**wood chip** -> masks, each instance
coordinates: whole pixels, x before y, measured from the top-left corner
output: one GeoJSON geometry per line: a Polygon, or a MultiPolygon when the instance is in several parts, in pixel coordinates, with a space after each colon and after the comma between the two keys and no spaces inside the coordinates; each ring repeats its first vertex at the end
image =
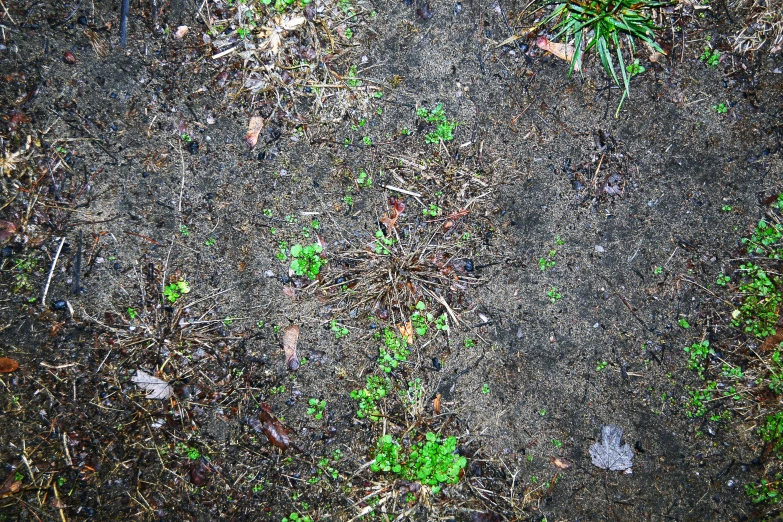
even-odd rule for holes
{"type": "Polygon", "coordinates": [[[554,465],[560,469],[565,469],[570,468],[572,464],[567,460],[555,457],[551,457],[550,462],[554,465]]]}
{"type": "Polygon", "coordinates": [[[258,116],[255,116],[250,119],[247,133],[245,137],[245,142],[251,151],[256,145],[258,140],[259,133],[263,129],[264,121],[262,117],[258,116]]]}
{"type": "Polygon", "coordinates": [[[5,357],[0,357],[0,373],[10,373],[15,371],[19,368],[18,362],[12,359],[5,357]]]}
{"type": "Polygon", "coordinates": [[[435,415],[439,415],[441,411],[441,395],[439,392],[433,400],[433,410],[435,414],[435,415]]]}
{"type": "Polygon", "coordinates": [[[297,371],[300,365],[297,355],[297,345],[299,334],[299,326],[295,325],[292,325],[285,328],[283,332],[282,340],[285,357],[286,366],[291,371],[297,371]]]}

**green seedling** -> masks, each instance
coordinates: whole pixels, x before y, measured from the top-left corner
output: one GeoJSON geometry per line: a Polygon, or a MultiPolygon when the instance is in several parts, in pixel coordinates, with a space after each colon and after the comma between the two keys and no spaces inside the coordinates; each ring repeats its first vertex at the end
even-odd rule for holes
{"type": "Polygon", "coordinates": [[[193,138],[189,135],[185,133],[182,133],[181,136],[181,140],[186,143],[190,143],[193,142],[193,138]]]}
{"type": "Polygon", "coordinates": [[[423,215],[426,216],[433,217],[437,217],[441,212],[441,208],[439,207],[435,204],[429,204],[428,208],[423,209],[423,215]]]}
{"type": "Polygon", "coordinates": [[[725,286],[729,283],[731,279],[729,275],[719,274],[716,280],[716,284],[720,286],[725,286]]]}
{"type": "Polygon", "coordinates": [[[760,484],[749,484],[745,486],[745,493],[751,499],[752,503],[756,504],[774,502],[778,502],[780,498],[780,493],[779,489],[783,475],[777,473],[775,481],[769,481],[766,479],[761,479],[760,484]]]}
{"type": "Polygon", "coordinates": [[[744,295],[743,304],[739,309],[733,311],[731,325],[735,327],[742,327],[745,332],[759,338],[764,338],[776,334],[776,326],[780,316],[780,306],[783,301],[783,296],[778,288],[783,288],[783,278],[774,274],[771,278],[766,271],[754,263],[748,263],[740,266],[742,280],[738,287],[738,291],[744,295]]]}
{"type": "Polygon", "coordinates": [[[367,173],[364,169],[360,170],[360,171],[356,181],[358,186],[361,188],[365,188],[369,189],[372,185],[372,179],[367,173]]]}
{"type": "Polygon", "coordinates": [[[372,138],[368,136],[364,136],[362,139],[363,142],[365,146],[371,146],[372,144],[372,138]]]}
{"type": "Polygon", "coordinates": [[[406,341],[399,337],[392,329],[387,327],[383,333],[383,343],[379,348],[378,364],[385,373],[389,373],[398,367],[399,363],[407,361],[410,351],[408,350],[406,341]]]}
{"type": "Polygon", "coordinates": [[[721,207],[721,210],[724,212],[730,212],[733,210],[732,206],[728,205],[725,205],[721,207]]]}
{"type": "Polygon", "coordinates": [[[343,199],[344,202],[347,206],[352,207],[354,203],[353,197],[350,195],[345,195],[343,199]]]}
{"type": "Polygon", "coordinates": [[[425,435],[425,441],[413,444],[407,456],[402,445],[390,435],[385,435],[378,440],[375,459],[370,467],[373,472],[390,472],[398,475],[406,480],[417,480],[424,484],[432,487],[433,494],[439,492],[442,484],[454,484],[458,482],[461,470],[465,468],[467,462],[466,458],[456,454],[456,438],[452,436],[442,440],[435,433],[429,432],[425,435]]]}
{"type": "Polygon", "coordinates": [[[490,393],[490,387],[488,383],[484,383],[482,386],[481,391],[482,394],[486,394],[485,395],[490,393]]]}
{"type": "Polygon", "coordinates": [[[297,276],[307,276],[309,280],[314,280],[320,273],[321,268],[327,261],[319,255],[322,251],[322,247],[318,244],[314,244],[303,247],[302,245],[297,244],[291,247],[290,252],[293,259],[290,264],[290,268],[297,276]]]}
{"type": "Polygon", "coordinates": [[[330,323],[330,330],[335,334],[335,339],[339,339],[349,335],[349,330],[345,327],[341,325],[334,319],[330,323]]]}
{"type": "Polygon", "coordinates": [[[714,349],[710,348],[710,344],[708,340],[704,340],[699,342],[694,343],[689,347],[685,347],[684,351],[689,354],[689,369],[697,371],[701,376],[705,369],[703,365],[710,355],[715,355],[714,349]]]}
{"type": "Polygon", "coordinates": [[[475,342],[474,340],[469,338],[465,338],[464,340],[464,344],[465,348],[470,348],[475,347],[475,342]]]}
{"type": "Polygon", "coordinates": [[[362,81],[357,78],[357,68],[355,65],[351,65],[345,79],[346,84],[353,88],[356,88],[362,85],[362,81]]]}
{"type": "Polygon", "coordinates": [[[685,318],[681,318],[678,322],[679,326],[684,329],[688,329],[690,328],[690,324],[688,322],[685,318]]]}
{"type": "Polygon", "coordinates": [[[712,50],[709,46],[705,46],[704,50],[700,58],[701,61],[705,63],[709,66],[713,68],[718,66],[721,58],[721,53],[717,50],[712,50]]]}
{"type": "Polygon", "coordinates": [[[554,303],[558,301],[558,300],[562,298],[562,296],[558,291],[556,287],[552,287],[550,291],[548,291],[546,295],[547,295],[552,303],[554,303]]]}
{"type": "Polygon", "coordinates": [[[716,113],[721,114],[726,114],[727,112],[727,108],[726,104],[722,103],[718,103],[720,104],[714,105],[711,107],[716,113]]]}
{"type": "Polygon", "coordinates": [[[351,391],[350,397],[359,402],[359,408],[356,415],[359,419],[368,418],[373,421],[378,421],[381,415],[378,404],[378,401],[387,396],[390,385],[388,378],[384,377],[367,375],[365,388],[351,391]]]}
{"type": "Polygon", "coordinates": [[[629,78],[639,75],[646,71],[646,68],[641,65],[639,59],[635,59],[633,63],[627,65],[626,70],[630,76],[629,78]]]}
{"type": "Polygon", "coordinates": [[[374,249],[376,254],[385,255],[390,255],[390,251],[389,248],[395,244],[396,240],[390,237],[387,237],[382,230],[378,229],[375,233],[376,240],[374,243],[374,249]]]}
{"type": "Polygon", "coordinates": [[[319,400],[315,398],[310,398],[308,402],[309,406],[310,406],[307,410],[307,414],[312,416],[316,420],[321,420],[323,417],[323,413],[325,409],[326,404],[326,400],[319,400]]]}
{"type": "Polygon", "coordinates": [[[190,233],[190,232],[187,226],[185,225],[181,225],[179,230],[182,236],[185,237],[189,237],[190,233]]]}
{"type": "Polygon", "coordinates": [[[426,108],[419,108],[417,111],[417,116],[423,119],[428,123],[436,125],[436,130],[425,135],[425,139],[426,143],[437,143],[454,140],[453,131],[458,125],[455,121],[447,119],[441,102],[433,109],[428,111],[426,108]]]}
{"type": "Polygon", "coordinates": [[[560,449],[563,445],[562,441],[553,438],[551,441],[552,445],[557,449],[560,449]]]}
{"type": "Polygon", "coordinates": [[[596,366],[596,371],[598,372],[604,369],[608,366],[608,362],[606,361],[599,361],[596,366]]]}
{"type": "Polygon", "coordinates": [[[127,309],[127,313],[130,319],[133,320],[137,318],[138,317],[138,313],[134,308],[130,307],[127,309]]]}
{"type": "Polygon", "coordinates": [[[181,280],[174,283],[169,284],[164,287],[163,295],[169,302],[174,303],[183,295],[190,292],[190,287],[186,280],[181,280]]]}
{"type": "Polygon", "coordinates": [[[205,246],[213,246],[215,243],[215,239],[213,238],[209,238],[204,242],[205,246]]]}
{"type": "Polygon", "coordinates": [[[658,275],[662,273],[663,271],[663,267],[657,266],[653,268],[653,274],[658,275]]]}

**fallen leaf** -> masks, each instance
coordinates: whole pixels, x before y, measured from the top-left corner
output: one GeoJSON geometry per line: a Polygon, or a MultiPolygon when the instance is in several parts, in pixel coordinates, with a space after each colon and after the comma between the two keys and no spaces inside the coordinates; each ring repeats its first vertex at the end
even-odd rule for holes
{"type": "Polygon", "coordinates": [[[552,464],[561,469],[565,469],[570,468],[572,464],[567,460],[558,458],[556,457],[551,457],[550,460],[552,464]]]}
{"type": "Polygon", "coordinates": [[[207,481],[207,474],[209,470],[201,458],[195,463],[190,465],[189,476],[192,484],[198,487],[204,486],[207,481]]]}
{"type": "Polygon", "coordinates": [[[271,408],[267,403],[262,403],[259,413],[259,418],[261,422],[261,430],[272,445],[284,450],[290,448],[291,444],[289,436],[289,431],[271,412],[271,408]]]}
{"type": "Polygon", "coordinates": [[[600,443],[593,444],[589,449],[590,456],[594,465],[602,469],[614,471],[624,471],[631,474],[632,462],[634,453],[628,444],[621,445],[622,429],[613,425],[607,425],[602,427],[602,439],[600,443]]]}
{"type": "MultiPolygon", "coordinates": [[[[573,58],[575,52],[575,48],[573,44],[570,44],[551,42],[545,37],[539,37],[536,41],[536,45],[540,48],[553,54],[564,61],[571,63],[571,59],[573,58]]],[[[580,71],[580,64],[574,64],[574,71],[580,71]]]]}
{"type": "Polygon", "coordinates": [[[4,357],[0,357],[0,373],[10,373],[16,371],[18,368],[18,362],[10,358],[4,357]]]}
{"type": "Polygon", "coordinates": [[[397,221],[404,211],[405,209],[405,203],[400,199],[390,197],[388,202],[391,207],[388,215],[384,215],[379,221],[386,227],[386,236],[390,235],[395,226],[397,221]]]}
{"type": "Polygon", "coordinates": [[[11,239],[17,232],[17,226],[13,222],[0,220],[0,244],[4,243],[11,239]]]}
{"type": "Polygon", "coordinates": [[[412,322],[408,321],[407,323],[403,324],[398,324],[397,327],[399,331],[402,338],[406,340],[407,344],[413,344],[413,333],[412,322]]]}
{"type": "Polygon", "coordinates": [[[297,345],[299,334],[299,326],[296,325],[292,325],[285,328],[283,332],[282,340],[285,357],[286,366],[291,371],[296,371],[300,365],[297,355],[297,345]]]}
{"type": "Polygon", "coordinates": [[[439,392],[433,400],[433,410],[435,414],[435,415],[439,415],[441,410],[441,395],[439,392]]]}
{"type": "Polygon", "coordinates": [[[245,137],[245,142],[251,151],[256,145],[258,140],[259,134],[263,127],[264,121],[262,117],[258,116],[252,116],[250,120],[247,133],[245,137]]]}
{"type": "Polygon", "coordinates": [[[283,28],[288,31],[293,30],[297,28],[301,25],[305,23],[306,19],[307,18],[301,16],[295,17],[284,19],[282,25],[283,28]]]}
{"type": "Polygon", "coordinates": [[[296,297],[295,289],[293,287],[289,286],[284,286],[282,290],[284,294],[288,296],[292,299],[296,297]]]}
{"type": "Polygon", "coordinates": [[[147,393],[146,398],[149,399],[159,399],[164,400],[172,396],[173,392],[173,389],[170,384],[143,371],[137,369],[136,374],[131,380],[135,383],[147,393]]]}
{"type": "Polygon", "coordinates": [[[189,30],[188,26],[183,25],[178,27],[174,35],[175,39],[181,39],[187,34],[189,30]]]}
{"type": "Polygon", "coordinates": [[[0,498],[12,495],[16,493],[20,490],[22,485],[22,481],[16,480],[16,470],[20,463],[17,463],[17,465],[13,467],[11,471],[4,481],[0,485],[0,498]]]}

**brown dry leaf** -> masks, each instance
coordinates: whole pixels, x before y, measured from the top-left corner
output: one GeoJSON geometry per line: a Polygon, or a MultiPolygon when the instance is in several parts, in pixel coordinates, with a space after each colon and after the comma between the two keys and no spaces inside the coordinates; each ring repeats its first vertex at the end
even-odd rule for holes
{"type": "Polygon", "coordinates": [[[566,459],[562,459],[555,457],[551,457],[550,462],[554,465],[560,469],[565,469],[570,468],[572,464],[567,460],[566,459]]]}
{"type": "Polygon", "coordinates": [[[409,321],[405,324],[398,324],[397,327],[399,331],[401,336],[409,345],[413,343],[413,330],[411,321],[409,321]]]}
{"type": "Polygon", "coordinates": [[[435,415],[439,415],[441,411],[441,395],[439,392],[433,400],[433,410],[435,414],[435,415]]]}
{"type": "Polygon", "coordinates": [[[181,39],[187,34],[189,30],[188,26],[183,25],[178,27],[174,35],[175,39],[181,39]]]}
{"type": "Polygon", "coordinates": [[[307,18],[300,16],[296,17],[283,19],[282,28],[288,31],[293,30],[297,28],[301,25],[305,23],[306,19],[307,18]]]}
{"type": "Polygon", "coordinates": [[[256,145],[258,140],[259,134],[263,127],[264,121],[262,117],[258,116],[253,116],[250,120],[247,133],[245,138],[245,142],[251,151],[256,145]]]}
{"type": "Polygon", "coordinates": [[[0,220],[0,244],[4,243],[11,239],[17,232],[17,227],[15,223],[8,221],[4,221],[0,220]]]}
{"type": "Polygon", "coordinates": [[[0,357],[0,373],[10,373],[15,371],[19,368],[18,362],[12,359],[5,357],[0,357]]]}
{"type": "Polygon", "coordinates": [[[282,290],[284,294],[288,296],[292,299],[296,297],[296,293],[294,288],[290,286],[284,286],[282,290]]]}
{"type": "Polygon", "coordinates": [[[262,403],[259,415],[259,419],[262,423],[261,430],[268,439],[271,444],[284,450],[289,448],[291,444],[289,436],[289,431],[271,412],[271,408],[267,403],[262,403]]]}
{"type": "Polygon", "coordinates": [[[296,371],[300,365],[297,355],[297,345],[299,334],[299,326],[295,325],[287,326],[283,331],[282,342],[285,355],[286,366],[291,371],[296,371]]]}
{"type": "MultiPolygon", "coordinates": [[[[575,52],[575,48],[573,44],[558,43],[549,41],[546,37],[539,37],[536,42],[536,45],[540,48],[553,54],[564,61],[571,63],[571,60],[575,52]]],[[[580,66],[578,63],[574,65],[574,71],[581,71],[580,66]]]]}
{"type": "Polygon", "coordinates": [[[22,481],[16,480],[16,472],[12,471],[8,476],[4,482],[0,485],[0,498],[12,495],[16,493],[20,490],[22,485],[22,481]]]}
{"type": "Polygon", "coordinates": [[[392,231],[395,227],[397,221],[404,211],[406,206],[402,200],[391,197],[388,202],[391,208],[388,216],[384,215],[379,221],[386,227],[386,236],[391,235],[392,231]]]}

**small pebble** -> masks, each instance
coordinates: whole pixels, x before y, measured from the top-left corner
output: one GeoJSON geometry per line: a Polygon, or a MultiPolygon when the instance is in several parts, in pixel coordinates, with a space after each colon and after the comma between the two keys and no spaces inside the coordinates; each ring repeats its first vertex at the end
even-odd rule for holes
{"type": "Polygon", "coordinates": [[[271,270],[268,270],[264,272],[264,276],[268,278],[272,278],[275,277],[275,273],[271,270]]]}
{"type": "Polygon", "coordinates": [[[474,264],[472,260],[468,259],[466,260],[465,261],[465,270],[468,272],[472,272],[474,269],[474,264]]]}
{"type": "Polygon", "coordinates": [[[190,141],[186,146],[186,150],[191,154],[195,154],[199,151],[199,146],[197,142],[195,141],[190,141]]]}
{"type": "Polygon", "coordinates": [[[595,245],[595,251],[599,253],[603,253],[605,251],[604,247],[603,247],[599,245],[595,245]]]}
{"type": "Polygon", "coordinates": [[[58,301],[54,301],[53,305],[52,305],[54,310],[64,310],[67,306],[67,302],[64,300],[56,300],[58,301]]]}
{"type": "Polygon", "coordinates": [[[76,63],[76,59],[72,52],[68,52],[70,51],[65,51],[63,55],[63,61],[68,64],[72,65],[76,63]]]}
{"type": "Polygon", "coordinates": [[[88,25],[88,21],[86,17],[86,16],[83,15],[78,18],[78,23],[83,26],[87,26],[88,25]]]}

